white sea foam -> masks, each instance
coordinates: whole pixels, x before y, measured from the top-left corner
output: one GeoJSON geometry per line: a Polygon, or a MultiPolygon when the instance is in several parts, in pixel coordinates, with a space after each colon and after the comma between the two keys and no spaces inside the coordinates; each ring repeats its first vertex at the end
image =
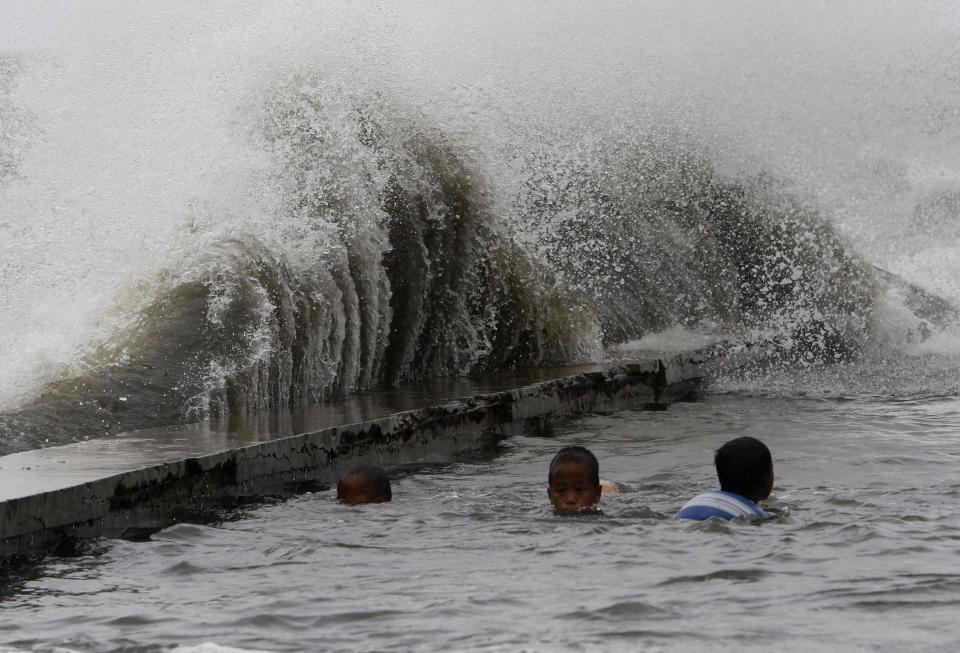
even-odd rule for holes
{"type": "Polygon", "coordinates": [[[693,330],[680,326],[675,326],[658,332],[648,334],[639,339],[628,341],[614,346],[611,351],[617,356],[627,356],[653,352],[671,353],[676,352],[685,352],[706,347],[716,343],[724,337],[720,334],[715,332],[707,332],[700,330],[693,330]]]}
{"type": "Polygon", "coordinates": [[[271,653],[265,649],[250,649],[240,648],[222,645],[212,642],[206,642],[191,646],[179,646],[171,650],[177,653],[271,653]]]}

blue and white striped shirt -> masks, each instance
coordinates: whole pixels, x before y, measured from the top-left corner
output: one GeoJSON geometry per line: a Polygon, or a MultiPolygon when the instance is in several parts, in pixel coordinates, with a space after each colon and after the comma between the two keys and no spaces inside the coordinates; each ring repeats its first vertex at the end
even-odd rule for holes
{"type": "Polygon", "coordinates": [[[715,517],[726,520],[740,518],[763,519],[771,516],[763,510],[748,498],[730,492],[720,491],[711,491],[699,495],[687,502],[677,514],[676,519],[705,520],[715,517]]]}

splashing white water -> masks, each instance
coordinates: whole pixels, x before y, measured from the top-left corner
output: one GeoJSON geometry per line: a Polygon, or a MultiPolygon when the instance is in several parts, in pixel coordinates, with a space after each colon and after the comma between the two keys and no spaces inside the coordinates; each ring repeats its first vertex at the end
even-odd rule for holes
{"type": "MultiPolygon", "coordinates": [[[[120,2],[70,3],[41,14],[12,3],[0,22],[37,39],[19,39],[13,47],[38,48],[11,97],[35,117],[39,134],[26,152],[17,177],[0,188],[0,406],[14,406],[117,330],[178,271],[188,275],[196,251],[232,232],[251,234],[296,257],[292,233],[311,231],[296,216],[282,215],[270,157],[252,134],[258,99],[272,83],[302,69],[317,72],[349,97],[383,94],[428,125],[440,127],[485,176],[490,207],[505,224],[512,220],[522,158],[539,148],[600,139],[621,124],[662,124],[685,132],[714,150],[718,164],[730,174],[767,170],[835,217],[850,242],[873,261],[949,297],[960,298],[959,247],[940,238],[960,216],[946,215],[946,224],[924,232],[913,223],[915,207],[935,194],[960,192],[960,37],[960,11],[950,2],[856,2],[812,5],[758,0],[722,6],[712,2],[563,4],[549,2],[433,3],[235,2],[173,3],[149,7],[120,2]]],[[[358,175],[347,155],[331,177],[358,175]]]]}

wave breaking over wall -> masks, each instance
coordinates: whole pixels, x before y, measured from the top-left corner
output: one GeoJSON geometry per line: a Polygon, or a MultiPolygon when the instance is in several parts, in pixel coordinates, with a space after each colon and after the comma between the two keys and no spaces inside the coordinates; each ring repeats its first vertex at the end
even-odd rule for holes
{"type": "MultiPolygon", "coordinates": [[[[0,365],[0,452],[209,417],[287,410],[349,393],[435,378],[601,359],[610,347],[678,327],[712,335],[752,365],[807,369],[886,355],[909,343],[932,342],[958,322],[952,303],[870,263],[904,263],[907,258],[861,259],[860,247],[875,255],[884,248],[853,240],[865,212],[850,217],[855,201],[835,202],[838,185],[817,197],[814,165],[791,170],[782,161],[821,134],[798,118],[786,129],[764,111],[790,106],[775,92],[757,93],[747,129],[733,117],[744,100],[683,69],[683,51],[671,54],[645,9],[617,7],[648,32],[649,46],[612,28],[613,18],[598,16],[582,30],[619,44],[624,54],[602,49],[556,67],[558,41],[538,44],[536,35],[496,49],[497,20],[476,27],[492,39],[486,51],[518,64],[546,47],[536,65],[468,83],[472,63],[425,64],[463,35],[457,12],[411,12],[405,19],[367,6],[349,9],[289,2],[289,16],[251,3],[225,10],[226,32],[184,28],[225,20],[215,9],[79,9],[70,56],[21,55],[0,58],[0,365]],[[610,58],[647,63],[633,81],[611,64],[610,58]],[[750,154],[744,142],[761,136],[770,140],[750,154]],[[223,61],[246,61],[235,71],[223,61]]],[[[850,160],[862,164],[846,181],[864,186],[907,174],[858,142],[827,145],[829,175],[850,160]]],[[[956,190],[947,180],[930,192],[903,192],[919,200],[906,216],[922,230],[941,230],[954,219],[956,190]]],[[[553,8],[546,29],[556,36],[580,19],[573,8],[553,8]]],[[[762,78],[770,72],[750,57],[729,65],[762,78]]],[[[782,26],[760,10],[756,20],[774,35],[782,26]]],[[[845,123],[842,111],[824,128],[833,139],[845,123]]],[[[686,10],[671,9],[674,20],[687,21],[686,10]]]]}
{"type": "Polygon", "coordinates": [[[546,275],[518,245],[486,206],[481,174],[466,167],[443,137],[383,111],[382,103],[345,102],[317,78],[296,74],[271,88],[257,119],[257,136],[273,160],[266,183],[274,194],[276,228],[265,240],[252,233],[197,237],[204,245],[173,269],[161,271],[148,287],[155,295],[105,341],[69,370],[21,409],[0,419],[27,446],[81,434],[112,432],[202,418],[292,408],[355,391],[438,377],[592,359],[599,351],[592,306],[544,280],[546,275]]]}
{"type": "Polygon", "coordinates": [[[243,232],[207,241],[175,275],[168,271],[161,291],[137,312],[134,319],[82,360],[84,372],[48,384],[36,400],[2,420],[31,447],[39,437],[60,439],[76,433],[104,433],[217,416],[284,410],[361,390],[441,377],[588,360],[602,356],[602,347],[679,325],[736,335],[795,365],[855,358],[867,338],[877,288],[873,270],[852,256],[825,220],[763,178],[725,181],[693,144],[672,133],[606,141],[570,160],[543,155],[528,160],[515,216],[497,216],[486,197],[492,190],[480,171],[467,166],[441,132],[413,124],[381,98],[344,100],[340,89],[310,75],[295,74],[269,89],[257,118],[257,133],[273,162],[267,184],[275,191],[278,229],[270,244],[243,232]]]}

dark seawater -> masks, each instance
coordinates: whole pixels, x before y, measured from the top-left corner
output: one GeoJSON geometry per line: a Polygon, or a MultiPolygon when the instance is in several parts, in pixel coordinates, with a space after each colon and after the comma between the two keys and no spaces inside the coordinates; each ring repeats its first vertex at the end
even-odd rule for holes
{"type": "Polygon", "coordinates": [[[0,610],[0,644],[16,650],[58,651],[231,650],[823,650],[949,650],[960,638],[960,595],[959,439],[960,399],[956,396],[839,396],[761,397],[732,394],[710,394],[700,402],[674,405],[668,412],[625,412],[565,422],[549,437],[516,437],[503,441],[497,451],[450,465],[429,465],[397,471],[393,504],[354,508],[337,505],[332,492],[304,495],[288,502],[257,506],[222,523],[178,525],[157,533],[147,542],[101,541],[87,555],[55,558],[5,579],[0,610]],[[766,507],[779,515],[768,523],[677,523],[671,516],[690,496],[714,486],[711,452],[726,439],[749,434],[767,441],[775,457],[776,488],[766,507]],[[635,491],[603,498],[603,515],[567,519],[553,516],[546,506],[546,467],[554,451],[567,443],[585,443],[599,455],[602,476],[630,485],[635,491]]]}

